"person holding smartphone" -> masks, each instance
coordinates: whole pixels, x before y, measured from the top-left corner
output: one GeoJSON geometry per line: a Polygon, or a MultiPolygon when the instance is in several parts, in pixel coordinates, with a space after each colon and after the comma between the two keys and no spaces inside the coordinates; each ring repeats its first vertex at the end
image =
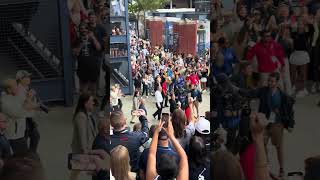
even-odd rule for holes
{"type": "Polygon", "coordinates": [[[188,159],[186,154],[184,150],[178,141],[175,137],[173,128],[172,123],[169,119],[168,123],[168,127],[167,128],[163,128],[163,127],[165,123],[161,120],[160,120],[156,129],[154,133],[152,142],[149,150],[148,159],[148,164],[146,174],[146,180],[163,179],[172,179],[183,180],[188,179],[189,175],[188,159]],[[178,167],[175,164],[174,160],[171,156],[165,155],[159,160],[158,171],[157,168],[157,161],[156,154],[157,154],[159,134],[163,129],[166,133],[167,133],[168,137],[173,145],[180,159],[180,161],[178,167]]]}

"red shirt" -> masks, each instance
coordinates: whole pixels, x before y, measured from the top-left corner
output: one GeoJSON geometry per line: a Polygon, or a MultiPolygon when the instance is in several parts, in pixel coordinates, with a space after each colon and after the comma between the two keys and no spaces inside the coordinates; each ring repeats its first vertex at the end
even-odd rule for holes
{"type": "Polygon", "coordinates": [[[191,76],[190,74],[189,79],[192,85],[197,85],[199,81],[199,79],[198,75],[194,74],[192,75],[191,76]]]}
{"type": "Polygon", "coordinates": [[[284,64],[284,53],[283,49],[280,44],[274,41],[269,42],[271,43],[266,44],[259,42],[252,48],[247,52],[246,58],[247,60],[252,61],[254,56],[258,57],[257,58],[258,66],[258,71],[264,73],[269,73],[276,72],[274,71],[278,68],[278,64],[279,62],[283,68],[284,64]],[[276,57],[279,61],[273,62],[272,57],[276,57]]]}
{"type": "Polygon", "coordinates": [[[162,91],[165,95],[167,91],[167,86],[166,81],[164,81],[161,86],[162,86],[162,91]]]}
{"type": "Polygon", "coordinates": [[[246,178],[246,180],[253,180],[255,179],[254,175],[255,176],[254,172],[255,170],[255,155],[256,151],[255,146],[252,142],[252,144],[248,145],[247,149],[241,154],[240,155],[240,163],[243,170],[244,174],[246,178]]]}
{"type": "Polygon", "coordinates": [[[188,106],[185,110],[185,114],[188,121],[190,120],[191,116],[191,108],[189,106],[188,104],[188,106]]]}

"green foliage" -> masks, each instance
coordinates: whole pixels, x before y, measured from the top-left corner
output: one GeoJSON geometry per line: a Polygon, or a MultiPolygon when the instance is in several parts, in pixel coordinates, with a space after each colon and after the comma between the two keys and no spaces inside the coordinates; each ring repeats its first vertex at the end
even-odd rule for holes
{"type": "Polygon", "coordinates": [[[138,14],[142,12],[152,11],[160,8],[164,6],[164,4],[169,2],[171,0],[134,0],[133,2],[129,4],[129,12],[134,14],[138,14]]]}

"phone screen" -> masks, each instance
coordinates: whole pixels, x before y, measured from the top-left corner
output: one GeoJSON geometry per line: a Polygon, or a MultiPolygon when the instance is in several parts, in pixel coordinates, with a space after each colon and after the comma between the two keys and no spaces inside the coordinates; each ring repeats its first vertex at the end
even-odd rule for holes
{"type": "Polygon", "coordinates": [[[164,128],[168,127],[169,115],[169,113],[162,113],[162,121],[164,121],[164,123],[163,127],[166,127],[164,128]]]}
{"type": "Polygon", "coordinates": [[[95,171],[96,169],[96,164],[94,163],[94,159],[100,157],[97,155],[79,154],[69,154],[68,157],[68,168],[71,170],[89,171],[95,171]]]}

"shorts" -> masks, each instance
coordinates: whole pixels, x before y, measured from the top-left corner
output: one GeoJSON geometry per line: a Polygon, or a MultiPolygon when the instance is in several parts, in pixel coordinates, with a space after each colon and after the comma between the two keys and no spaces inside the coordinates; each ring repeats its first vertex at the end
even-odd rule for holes
{"type": "Polygon", "coordinates": [[[203,77],[199,80],[203,83],[207,82],[207,78],[205,77],[203,77]]]}
{"type": "Polygon", "coordinates": [[[265,136],[265,141],[267,145],[269,138],[271,138],[272,145],[274,145],[276,147],[281,147],[283,144],[283,131],[284,129],[283,124],[279,123],[272,123],[268,125],[265,136]]]}
{"type": "Polygon", "coordinates": [[[308,64],[310,62],[310,58],[308,52],[304,51],[295,51],[291,54],[289,62],[291,63],[289,64],[298,65],[298,66],[308,64]]]}

